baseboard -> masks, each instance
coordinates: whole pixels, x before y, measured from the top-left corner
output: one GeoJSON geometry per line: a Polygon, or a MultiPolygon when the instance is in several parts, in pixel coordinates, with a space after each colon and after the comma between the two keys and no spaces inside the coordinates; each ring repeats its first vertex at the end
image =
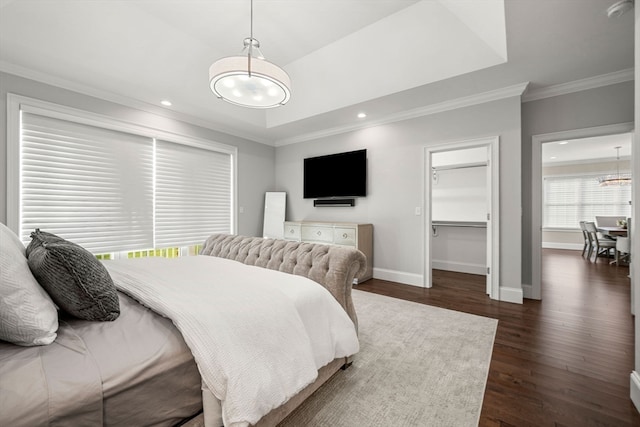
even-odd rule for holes
{"type": "Polygon", "coordinates": [[[518,288],[506,287],[500,286],[499,296],[499,300],[502,301],[520,304],[524,303],[523,302],[523,288],[518,288]]]}
{"type": "Polygon", "coordinates": [[[632,371],[630,378],[630,397],[636,408],[636,410],[640,411],[640,376],[637,371],[632,371]]]}
{"type": "Polygon", "coordinates": [[[551,249],[577,250],[582,251],[584,244],[570,243],[545,242],[542,242],[542,248],[551,249]]]}
{"type": "MultiPolygon", "coordinates": [[[[373,268],[373,277],[377,279],[391,281],[412,286],[423,287],[424,280],[422,275],[392,270],[377,268],[373,268]]],[[[506,287],[500,286],[499,300],[502,301],[520,304],[523,304],[523,289],[519,288],[506,287]]],[[[431,267],[436,268],[433,263],[431,267]]]]}
{"type": "Polygon", "coordinates": [[[480,275],[486,275],[487,271],[487,267],[484,265],[465,263],[447,261],[437,260],[432,260],[432,268],[441,270],[457,272],[480,275]]]}
{"type": "Polygon", "coordinates": [[[414,286],[423,287],[424,283],[423,275],[385,269],[377,268],[373,268],[373,277],[377,279],[391,281],[414,286]]]}

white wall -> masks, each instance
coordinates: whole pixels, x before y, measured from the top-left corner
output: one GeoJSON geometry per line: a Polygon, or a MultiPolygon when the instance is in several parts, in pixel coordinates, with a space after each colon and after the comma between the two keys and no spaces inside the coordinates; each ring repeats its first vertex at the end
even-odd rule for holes
{"type": "Polygon", "coordinates": [[[437,235],[432,238],[432,268],[443,270],[482,275],[486,274],[487,262],[487,228],[482,228],[437,226],[437,235]]]}
{"type": "Polygon", "coordinates": [[[500,190],[501,194],[500,223],[500,244],[501,286],[521,289],[521,177],[520,166],[521,148],[520,97],[515,97],[484,104],[369,128],[298,144],[276,148],[276,189],[288,192],[287,220],[315,220],[360,222],[374,224],[374,276],[382,272],[395,274],[396,280],[407,283],[422,282],[424,232],[423,217],[415,215],[415,207],[423,207],[424,147],[433,145],[496,135],[500,137],[500,190]],[[368,149],[368,197],[358,199],[354,208],[324,207],[314,209],[312,200],[302,198],[303,158],[352,150],[368,149]]]}
{"type": "Polygon", "coordinates": [[[5,73],[0,73],[0,127],[0,168],[3,172],[0,176],[0,222],[6,223],[7,195],[6,166],[7,147],[6,138],[6,93],[12,93],[51,102],[78,109],[108,116],[113,118],[184,135],[218,142],[238,147],[238,206],[243,207],[244,213],[238,215],[238,233],[252,236],[260,236],[262,232],[264,201],[265,192],[274,190],[274,163],[275,149],[271,147],[205,128],[186,123],[173,117],[171,111],[160,107],[149,106],[145,111],[113,103],[5,73]]]}
{"type": "Polygon", "coordinates": [[[487,166],[479,166],[471,168],[440,170],[436,171],[436,180],[432,179],[432,221],[459,221],[486,222],[489,210],[488,195],[487,166]]]}

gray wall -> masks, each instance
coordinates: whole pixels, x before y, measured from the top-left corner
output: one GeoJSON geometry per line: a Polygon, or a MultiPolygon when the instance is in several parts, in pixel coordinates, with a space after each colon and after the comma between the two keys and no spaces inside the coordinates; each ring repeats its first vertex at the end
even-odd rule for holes
{"type": "Polygon", "coordinates": [[[7,188],[6,165],[7,149],[6,118],[6,94],[11,93],[55,103],[170,132],[231,145],[238,148],[238,206],[243,207],[244,213],[238,215],[238,233],[246,235],[258,236],[262,234],[264,199],[265,192],[274,190],[274,170],[275,148],[184,122],[172,116],[172,111],[149,105],[148,109],[144,111],[128,107],[5,73],[0,73],[0,117],[0,171],[0,221],[6,224],[6,202],[7,188]]]}
{"type": "Polygon", "coordinates": [[[522,198],[523,206],[522,229],[522,283],[530,285],[532,281],[531,248],[531,211],[541,207],[532,207],[531,176],[532,137],[536,135],[630,122],[634,121],[634,83],[631,81],[589,90],[528,102],[522,104],[522,198]]]}
{"type": "Polygon", "coordinates": [[[288,193],[287,220],[346,221],[374,224],[374,269],[383,269],[414,277],[423,273],[424,216],[415,216],[414,208],[423,206],[424,147],[439,144],[492,136],[500,136],[500,181],[501,203],[500,215],[501,249],[501,286],[521,288],[521,263],[520,182],[521,178],[520,165],[521,132],[520,97],[503,100],[360,130],[307,142],[276,148],[276,188],[288,193]],[[303,158],[352,150],[362,148],[368,149],[368,197],[357,199],[355,208],[313,207],[312,200],[303,199],[302,188],[303,158]]]}

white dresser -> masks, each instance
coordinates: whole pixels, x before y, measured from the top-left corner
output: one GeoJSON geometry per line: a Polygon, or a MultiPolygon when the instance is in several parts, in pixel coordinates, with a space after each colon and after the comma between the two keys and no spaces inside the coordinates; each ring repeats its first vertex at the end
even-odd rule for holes
{"type": "Polygon", "coordinates": [[[333,222],[297,221],[286,221],[284,224],[284,239],[288,240],[315,243],[338,245],[353,247],[364,253],[367,259],[367,267],[365,273],[354,280],[356,284],[372,278],[373,262],[373,224],[343,223],[333,222]]]}

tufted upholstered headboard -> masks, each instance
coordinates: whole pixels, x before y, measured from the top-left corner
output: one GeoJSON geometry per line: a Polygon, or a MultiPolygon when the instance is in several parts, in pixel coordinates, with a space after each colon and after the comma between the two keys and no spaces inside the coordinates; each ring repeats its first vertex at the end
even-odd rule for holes
{"type": "Polygon", "coordinates": [[[363,253],[355,249],[346,247],[289,241],[283,240],[220,234],[213,234],[205,242],[200,254],[220,257],[239,261],[247,264],[307,277],[319,283],[329,290],[346,311],[357,327],[357,318],[351,295],[353,278],[365,272],[367,260],[363,253]]]}

